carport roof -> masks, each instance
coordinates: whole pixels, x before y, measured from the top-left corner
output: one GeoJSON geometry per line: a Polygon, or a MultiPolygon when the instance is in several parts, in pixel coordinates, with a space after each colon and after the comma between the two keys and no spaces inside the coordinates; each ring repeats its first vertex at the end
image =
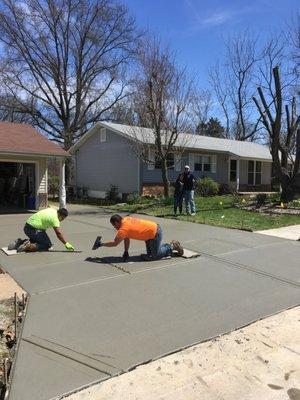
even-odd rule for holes
{"type": "Polygon", "coordinates": [[[0,122],[0,153],[7,154],[20,154],[27,155],[25,154],[44,156],[60,156],[69,157],[68,153],[56,144],[52,142],[31,126],[27,124],[14,123],[8,122],[0,122]]]}

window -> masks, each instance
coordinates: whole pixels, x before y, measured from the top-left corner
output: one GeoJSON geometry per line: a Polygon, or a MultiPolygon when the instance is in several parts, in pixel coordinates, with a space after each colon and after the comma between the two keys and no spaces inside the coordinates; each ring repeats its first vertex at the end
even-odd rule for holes
{"type": "Polygon", "coordinates": [[[251,160],[249,160],[248,163],[248,184],[253,185],[254,185],[254,168],[255,162],[251,160]]]}
{"type": "Polygon", "coordinates": [[[100,131],[100,141],[101,143],[106,142],[106,130],[105,128],[101,128],[100,131]]]}
{"type": "Polygon", "coordinates": [[[195,154],[194,157],[194,171],[207,172],[215,172],[215,167],[216,161],[215,156],[205,155],[201,155],[195,154]]]}
{"type": "Polygon", "coordinates": [[[237,160],[233,159],[231,159],[230,162],[230,182],[235,182],[237,178],[237,160]]]}
{"type": "Polygon", "coordinates": [[[210,172],[211,170],[211,166],[212,162],[211,161],[211,157],[209,156],[203,156],[203,170],[206,172],[210,172]]]}
{"type": "Polygon", "coordinates": [[[201,171],[201,172],[203,171],[202,164],[202,156],[196,155],[194,157],[194,171],[201,171]]]}
{"type": "Polygon", "coordinates": [[[248,184],[251,185],[260,185],[261,183],[262,165],[261,161],[248,160],[248,184]]]}
{"type": "Polygon", "coordinates": [[[256,161],[255,166],[255,183],[256,185],[260,185],[261,184],[261,180],[262,166],[260,161],[256,161]]]}
{"type": "MultiPolygon", "coordinates": [[[[174,170],[174,156],[173,154],[169,154],[167,158],[167,168],[173,170],[174,170]]],[[[162,162],[156,155],[155,157],[155,169],[161,169],[162,167],[162,162]]]]}

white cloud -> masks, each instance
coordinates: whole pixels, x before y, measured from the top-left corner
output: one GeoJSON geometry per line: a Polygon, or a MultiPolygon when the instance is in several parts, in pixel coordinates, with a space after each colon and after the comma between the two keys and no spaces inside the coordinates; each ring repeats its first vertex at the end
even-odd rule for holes
{"type": "Polygon", "coordinates": [[[209,10],[204,10],[201,8],[199,3],[195,2],[195,0],[185,0],[185,4],[189,14],[193,22],[190,28],[191,31],[198,31],[196,30],[222,25],[228,22],[233,20],[239,16],[254,11],[253,7],[249,6],[245,6],[238,9],[225,8],[213,11],[209,10]]]}
{"type": "Polygon", "coordinates": [[[212,14],[205,18],[200,21],[199,22],[204,26],[215,26],[220,25],[232,19],[235,13],[228,11],[221,11],[212,14]]]}

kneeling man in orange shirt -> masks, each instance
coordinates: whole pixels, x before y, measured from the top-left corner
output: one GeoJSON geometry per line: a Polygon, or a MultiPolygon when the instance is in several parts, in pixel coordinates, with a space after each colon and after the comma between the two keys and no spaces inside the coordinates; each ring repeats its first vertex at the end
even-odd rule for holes
{"type": "Polygon", "coordinates": [[[163,257],[175,255],[181,256],[183,253],[183,249],[178,241],[172,241],[170,244],[162,242],[162,229],[159,225],[152,221],[139,219],[132,217],[122,217],[116,213],[110,219],[111,223],[117,231],[117,234],[114,240],[115,241],[100,243],[100,246],[111,247],[118,246],[124,239],[124,249],[123,260],[125,261],[130,257],[128,252],[130,244],[130,239],[140,240],[145,241],[147,254],[142,255],[143,260],[148,261],[161,259],[163,257]]]}

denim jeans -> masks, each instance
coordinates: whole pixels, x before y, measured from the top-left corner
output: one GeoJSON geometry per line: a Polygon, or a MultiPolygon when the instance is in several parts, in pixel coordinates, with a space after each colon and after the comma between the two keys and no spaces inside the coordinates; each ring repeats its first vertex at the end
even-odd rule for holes
{"type": "Polygon", "coordinates": [[[197,212],[196,211],[194,199],[194,190],[185,190],[184,193],[185,203],[187,215],[188,214],[197,212]]]}
{"type": "Polygon", "coordinates": [[[170,245],[166,243],[162,243],[162,230],[160,226],[158,226],[157,233],[154,239],[150,239],[146,241],[145,240],[146,245],[147,255],[152,256],[153,259],[160,259],[164,257],[168,256],[172,254],[172,250],[171,245],[170,245]]]}
{"type": "Polygon", "coordinates": [[[46,232],[46,231],[42,230],[38,230],[28,224],[25,224],[24,228],[24,232],[28,237],[31,243],[33,243],[37,244],[37,247],[38,251],[44,251],[49,250],[49,249],[52,245],[51,241],[46,232]]]}
{"type": "Polygon", "coordinates": [[[175,215],[177,211],[177,208],[179,208],[179,212],[182,213],[183,194],[182,193],[180,194],[174,195],[174,211],[175,215]]]}

